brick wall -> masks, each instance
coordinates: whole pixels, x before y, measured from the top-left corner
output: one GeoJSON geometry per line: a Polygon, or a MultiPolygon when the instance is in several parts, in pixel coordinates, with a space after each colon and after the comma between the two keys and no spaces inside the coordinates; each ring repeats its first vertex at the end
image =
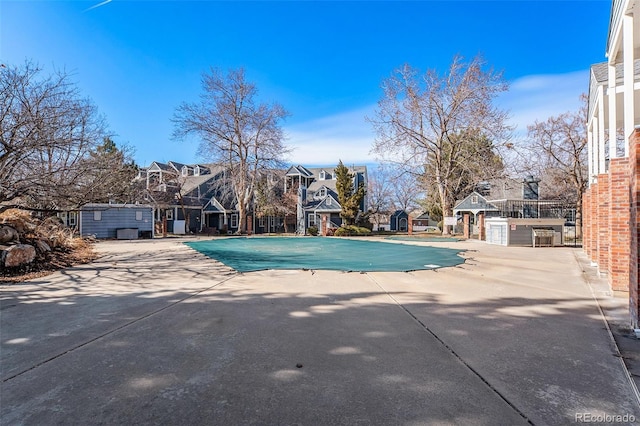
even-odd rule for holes
{"type": "Polygon", "coordinates": [[[629,291],[630,267],[629,263],[631,244],[630,217],[629,180],[629,158],[613,158],[610,163],[609,173],[610,177],[609,200],[609,216],[607,261],[609,282],[613,290],[624,291],[629,291]]]}
{"type": "Polygon", "coordinates": [[[592,192],[591,188],[588,188],[585,193],[583,197],[583,208],[582,227],[583,249],[587,255],[588,258],[591,259],[591,243],[590,241],[592,225],[592,217],[590,209],[591,193],[592,192]]]}
{"type": "Polygon", "coordinates": [[[467,239],[470,238],[470,231],[469,233],[470,227],[470,216],[468,213],[464,213],[466,214],[463,214],[463,228],[464,226],[463,233],[463,237],[467,239]]]}
{"type": "Polygon", "coordinates": [[[640,152],[640,130],[636,130],[630,139],[630,158],[617,158],[611,160],[608,174],[598,176],[597,183],[591,184],[583,198],[583,248],[590,260],[597,263],[601,272],[606,272],[612,289],[629,292],[630,323],[635,328],[639,328],[640,316],[639,254],[638,245],[640,238],[640,152]]]}
{"type": "Polygon", "coordinates": [[[597,262],[598,255],[597,257],[598,242],[597,240],[599,231],[598,228],[598,211],[597,207],[598,195],[598,183],[592,183],[590,189],[589,218],[590,216],[589,224],[590,226],[588,246],[589,248],[588,253],[589,259],[593,262],[597,262]]]}
{"type": "Polygon", "coordinates": [[[640,291],[638,280],[639,276],[639,263],[638,243],[640,239],[640,214],[639,210],[640,188],[640,176],[638,175],[640,171],[640,131],[636,130],[630,139],[629,172],[630,177],[629,190],[630,206],[631,206],[629,218],[631,231],[630,233],[629,280],[629,291],[631,323],[632,327],[638,328],[640,317],[639,295],[640,291]]]}
{"type": "Polygon", "coordinates": [[[608,174],[600,174],[598,177],[598,192],[596,205],[595,207],[597,212],[595,216],[597,219],[597,255],[594,260],[598,263],[600,273],[609,273],[609,249],[610,243],[609,224],[610,212],[609,208],[610,200],[610,180],[608,174]]]}

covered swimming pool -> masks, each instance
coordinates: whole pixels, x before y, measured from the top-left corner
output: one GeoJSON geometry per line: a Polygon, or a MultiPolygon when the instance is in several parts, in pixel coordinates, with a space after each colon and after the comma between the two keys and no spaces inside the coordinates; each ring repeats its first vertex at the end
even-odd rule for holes
{"type": "Polygon", "coordinates": [[[464,259],[458,254],[464,250],[435,247],[391,243],[391,242],[334,238],[308,237],[233,237],[184,243],[190,247],[211,258],[215,259],[240,272],[247,272],[271,269],[303,269],[371,272],[378,271],[401,272],[449,267],[464,263],[464,259]]]}

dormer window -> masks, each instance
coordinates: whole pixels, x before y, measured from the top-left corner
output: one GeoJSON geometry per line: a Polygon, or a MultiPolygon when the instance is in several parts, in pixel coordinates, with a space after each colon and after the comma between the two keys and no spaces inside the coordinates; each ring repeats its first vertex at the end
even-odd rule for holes
{"type": "Polygon", "coordinates": [[[194,176],[199,176],[201,172],[199,166],[195,166],[194,169],[194,176]]]}
{"type": "Polygon", "coordinates": [[[326,173],[323,169],[321,172],[320,170],[319,176],[319,180],[325,180],[326,178],[326,173]]]}
{"type": "Polygon", "coordinates": [[[327,188],[323,187],[316,192],[316,196],[319,197],[325,197],[327,194],[326,189],[327,188]]]}
{"type": "Polygon", "coordinates": [[[182,177],[183,176],[188,176],[188,172],[189,170],[187,166],[183,166],[181,170],[182,177]]]}

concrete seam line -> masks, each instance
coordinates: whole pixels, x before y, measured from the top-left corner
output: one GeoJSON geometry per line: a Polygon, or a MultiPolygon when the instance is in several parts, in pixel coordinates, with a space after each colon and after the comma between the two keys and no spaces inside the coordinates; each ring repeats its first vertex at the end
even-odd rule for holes
{"type": "Polygon", "coordinates": [[[624,362],[623,358],[603,310],[590,281],[583,269],[576,253],[576,251],[573,251],[575,261],[582,272],[581,276],[589,289],[592,297],[596,304],[602,321],[604,325],[613,348],[615,352],[615,355],[618,359],[625,375],[636,399],[636,403],[640,406],[640,392],[627,367],[624,362]]]}
{"type": "Polygon", "coordinates": [[[158,309],[117,327],[89,340],[75,346],[65,351],[50,357],[24,370],[10,376],[1,380],[3,384],[17,377],[76,350],[92,343],[136,323],[152,316],[207,291],[219,286],[240,275],[239,273],[236,273],[209,287],[197,291],[192,294],[158,309]]]}
{"type": "Polygon", "coordinates": [[[375,279],[371,274],[367,274],[370,279],[399,307],[424,329],[428,333],[433,337],[454,356],[457,360],[477,377],[497,395],[501,399],[517,413],[530,424],[534,424],[515,404],[510,401],[496,388],[476,370],[469,364],[450,346],[415,315],[404,305],[401,303],[375,279]]]}

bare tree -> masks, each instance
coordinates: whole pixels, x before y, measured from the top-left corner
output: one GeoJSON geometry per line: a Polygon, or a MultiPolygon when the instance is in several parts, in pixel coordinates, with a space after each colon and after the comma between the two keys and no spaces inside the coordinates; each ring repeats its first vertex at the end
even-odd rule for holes
{"type": "Polygon", "coordinates": [[[369,174],[367,185],[368,214],[374,224],[379,228],[384,218],[389,215],[392,205],[393,186],[389,170],[384,165],[380,165],[375,171],[369,174]]]}
{"type": "Polygon", "coordinates": [[[484,69],[485,62],[478,56],[467,64],[457,55],[453,60],[447,74],[442,76],[432,69],[421,75],[417,70],[406,64],[382,83],[384,93],[378,105],[374,118],[369,119],[378,134],[372,150],[383,160],[391,163],[411,174],[422,183],[424,189],[436,194],[444,216],[450,216],[457,197],[478,182],[502,171],[502,163],[498,155],[496,144],[507,140],[511,129],[506,125],[507,113],[493,106],[494,98],[508,87],[500,73],[484,69]]]}
{"type": "Polygon", "coordinates": [[[400,170],[398,174],[392,178],[393,195],[392,196],[393,203],[398,210],[402,210],[408,212],[412,211],[419,207],[418,200],[420,192],[420,183],[413,174],[400,170]]]}
{"type": "Polygon", "coordinates": [[[233,190],[239,215],[238,233],[246,229],[245,218],[254,194],[260,171],[279,167],[289,151],[283,143],[284,135],[279,123],[288,115],[283,107],[276,103],[270,104],[260,103],[257,98],[258,91],[254,84],[246,81],[243,69],[229,71],[225,76],[221,71],[212,68],[209,73],[204,73],[202,77],[203,92],[198,103],[184,103],[177,108],[173,120],[175,126],[173,137],[179,140],[191,135],[197,136],[201,139],[200,150],[201,155],[222,166],[226,167],[233,190]]]}
{"type": "Polygon", "coordinates": [[[588,184],[587,151],[587,131],[586,126],[588,101],[586,95],[581,95],[582,104],[578,111],[564,113],[550,118],[542,122],[537,121],[532,125],[528,126],[528,138],[525,144],[517,148],[520,152],[526,170],[536,174],[542,178],[541,191],[544,197],[562,200],[575,204],[577,230],[581,229],[582,207],[582,198],[588,184]]]}
{"type": "Polygon", "coordinates": [[[76,208],[84,204],[110,197],[120,197],[127,186],[113,180],[123,168],[130,171],[123,179],[130,180],[134,173],[130,159],[125,151],[117,150],[114,144],[112,152],[100,151],[101,144],[109,136],[104,118],[98,114],[96,106],[88,99],[81,97],[79,91],[64,71],[43,76],[43,69],[27,61],[23,66],[4,65],[0,70],[0,211],[12,207],[36,210],[56,210],[76,208]],[[104,176],[110,176],[109,182],[105,182],[104,176]]]}

